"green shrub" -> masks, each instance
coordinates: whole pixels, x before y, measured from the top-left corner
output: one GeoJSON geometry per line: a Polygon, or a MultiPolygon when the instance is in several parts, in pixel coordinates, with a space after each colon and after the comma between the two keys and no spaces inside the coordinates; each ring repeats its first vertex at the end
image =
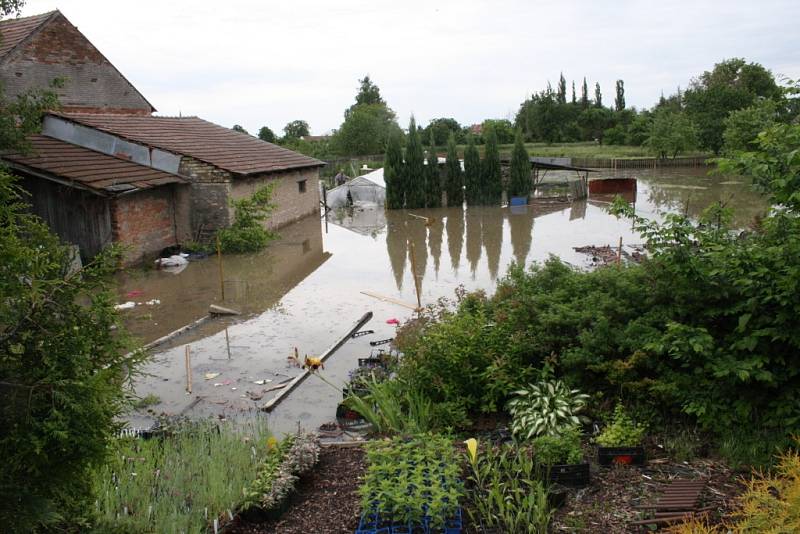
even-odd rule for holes
{"type": "Polygon", "coordinates": [[[515,391],[515,396],[508,404],[512,417],[511,429],[516,436],[526,439],[544,435],[558,435],[578,425],[583,421],[588,421],[587,417],[578,415],[580,411],[584,408],[589,396],[576,389],[571,389],[563,382],[559,380],[548,380],[529,385],[528,388],[515,391]]]}
{"type": "Polygon", "coordinates": [[[262,250],[275,235],[264,228],[264,223],[274,208],[271,200],[274,187],[274,183],[270,183],[257,189],[251,197],[237,200],[231,199],[231,204],[234,209],[234,222],[230,227],[221,229],[217,232],[222,251],[226,253],[241,253],[256,252],[262,250]]]}
{"type": "Polygon", "coordinates": [[[581,446],[580,433],[575,429],[571,429],[559,435],[543,435],[536,438],[531,442],[534,452],[536,461],[541,464],[548,466],[562,464],[576,464],[580,463],[583,457],[581,446]]]}
{"type": "Polygon", "coordinates": [[[643,426],[635,423],[626,413],[623,405],[619,402],[614,409],[612,421],[604,429],[596,439],[597,443],[604,447],[639,446],[647,429],[643,426]]]}

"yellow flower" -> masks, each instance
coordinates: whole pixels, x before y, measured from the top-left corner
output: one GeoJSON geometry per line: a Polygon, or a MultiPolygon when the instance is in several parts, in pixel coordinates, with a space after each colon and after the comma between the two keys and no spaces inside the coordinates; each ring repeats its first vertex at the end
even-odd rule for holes
{"type": "Polygon", "coordinates": [[[278,441],[275,437],[271,436],[267,439],[267,450],[271,450],[274,449],[277,445],[278,441]]]}
{"type": "Polygon", "coordinates": [[[477,453],[478,441],[474,438],[470,438],[465,441],[465,443],[467,446],[468,452],[470,459],[473,464],[477,461],[477,453]]]}

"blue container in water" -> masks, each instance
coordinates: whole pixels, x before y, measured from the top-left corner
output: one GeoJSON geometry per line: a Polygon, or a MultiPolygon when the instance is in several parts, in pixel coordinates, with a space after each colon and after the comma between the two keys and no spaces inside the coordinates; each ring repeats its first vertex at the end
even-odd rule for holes
{"type": "Polygon", "coordinates": [[[528,204],[528,200],[527,197],[511,197],[509,203],[509,205],[513,207],[518,206],[523,206],[528,204]]]}

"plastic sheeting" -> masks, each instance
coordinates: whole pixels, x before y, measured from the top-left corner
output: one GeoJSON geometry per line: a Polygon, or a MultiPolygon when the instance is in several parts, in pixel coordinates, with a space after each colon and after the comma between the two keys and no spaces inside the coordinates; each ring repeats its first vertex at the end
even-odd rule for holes
{"type": "Polygon", "coordinates": [[[348,206],[351,201],[353,205],[362,206],[384,206],[386,191],[383,176],[383,169],[378,169],[367,174],[355,178],[342,185],[332,189],[327,192],[327,204],[330,209],[335,209],[348,206]],[[347,198],[349,193],[350,199],[347,198]]]}

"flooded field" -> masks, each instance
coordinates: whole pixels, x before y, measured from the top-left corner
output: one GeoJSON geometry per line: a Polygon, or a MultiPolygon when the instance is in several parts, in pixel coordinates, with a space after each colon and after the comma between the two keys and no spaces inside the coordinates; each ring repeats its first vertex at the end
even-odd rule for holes
{"type": "MultiPolygon", "coordinates": [[[[576,266],[587,266],[589,259],[572,248],[588,245],[616,245],[621,237],[628,246],[641,242],[628,223],[606,213],[609,198],[592,197],[587,202],[557,202],[517,208],[489,208],[414,210],[414,214],[429,218],[429,224],[402,211],[373,210],[331,213],[326,221],[312,216],[281,230],[281,237],[260,254],[224,257],[225,302],[221,297],[218,262],[214,257],[191,263],[179,274],[150,270],[119,275],[120,302],[160,301],[123,311],[129,330],[143,342],[152,341],[205,315],[211,303],[240,310],[243,315],[230,319],[215,319],[159,348],[136,387],[138,396],[156,395],[159,400],[152,411],[197,416],[252,412],[280,391],[265,391],[301,371],[288,359],[296,346],[300,355],[319,355],[368,310],[375,316],[364,328],[375,333],[351,340],[326,362],[323,377],[334,385],[342,385],[359,358],[370,354],[370,341],[392,338],[395,330],[386,320],[409,318],[416,299],[408,242],[413,243],[423,305],[450,296],[460,284],[469,289],[492,289],[512,261],[529,264],[554,254],[576,266]],[[191,395],[186,392],[185,356],[187,344],[191,355],[193,383],[191,395]],[[408,304],[379,300],[365,292],[408,304]]],[[[639,178],[634,207],[640,215],[658,218],[662,212],[678,211],[697,216],[708,204],[721,200],[735,210],[737,226],[745,226],[767,206],[742,178],[705,176],[705,169],[671,169],[666,171],[610,172],[606,176],[639,178]]],[[[342,394],[319,378],[311,376],[268,416],[273,431],[282,432],[301,426],[311,430],[332,419],[342,394]]],[[[137,426],[148,426],[150,417],[144,412],[130,418],[137,426]]]]}

